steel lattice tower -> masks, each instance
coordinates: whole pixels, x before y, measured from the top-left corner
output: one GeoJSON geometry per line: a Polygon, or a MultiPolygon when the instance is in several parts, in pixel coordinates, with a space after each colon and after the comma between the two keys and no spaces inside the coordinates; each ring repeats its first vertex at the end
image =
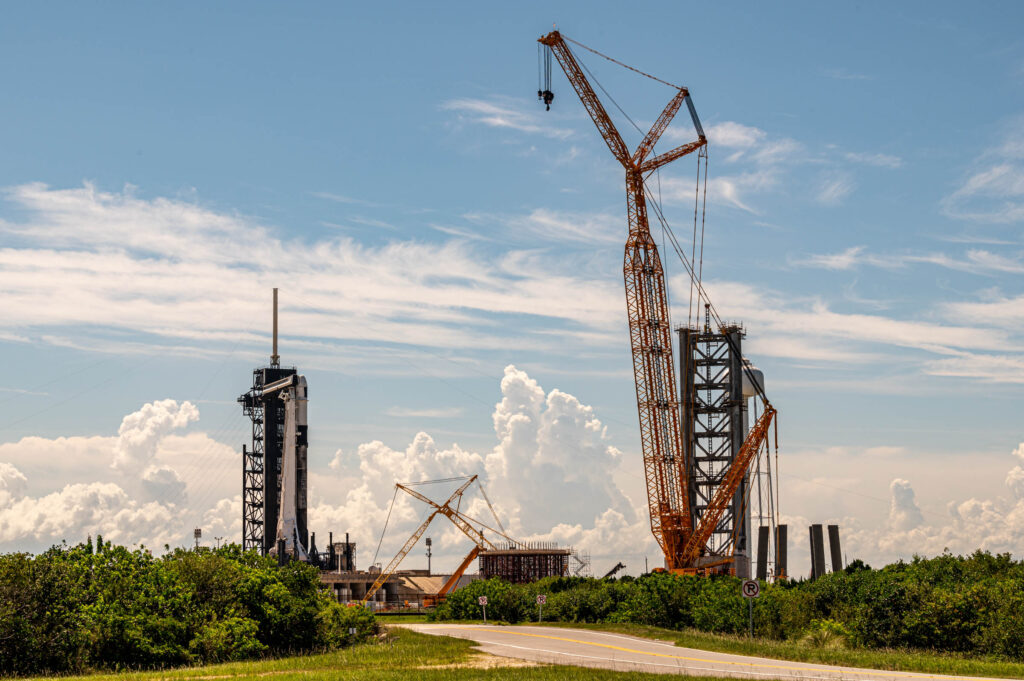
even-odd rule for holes
{"type": "MultiPolygon", "coordinates": [[[[688,470],[690,511],[694,519],[702,516],[724,476],[743,444],[746,435],[744,425],[743,371],[741,344],[744,333],[741,327],[733,325],[724,327],[715,334],[708,325],[702,330],[682,327],[677,329],[680,345],[681,423],[688,470]]],[[[749,576],[749,525],[745,503],[748,483],[745,479],[710,537],[704,556],[711,560],[735,555],[733,566],[739,576],[749,576]]]]}
{"type": "MultiPolygon", "coordinates": [[[[273,343],[269,366],[254,369],[251,389],[237,400],[252,423],[252,441],[250,451],[243,446],[242,543],[243,550],[258,549],[264,556],[274,547],[281,503],[281,483],[285,412],[280,393],[264,394],[263,387],[298,373],[295,367],[281,368],[278,350],[278,288],[273,290],[273,343]]],[[[308,546],[307,511],[307,462],[303,454],[296,463],[298,493],[297,506],[297,529],[302,546],[308,546]]]]}

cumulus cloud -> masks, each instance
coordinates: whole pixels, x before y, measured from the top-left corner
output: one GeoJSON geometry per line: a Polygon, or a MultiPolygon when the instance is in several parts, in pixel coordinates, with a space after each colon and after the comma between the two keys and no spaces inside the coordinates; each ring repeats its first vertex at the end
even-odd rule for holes
{"type": "MultiPolygon", "coordinates": [[[[889,483],[889,508],[885,522],[872,522],[859,515],[815,519],[813,522],[838,523],[842,529],[845,552],[849,559],[860,558],[876,566],[915,555],[932,556],[948,551],[965,555],[979,549],[995,552],[1010,552],[1020,557],[1024,538],[1024,452],[1024,442],[1013,451],[1014,464],[1003,476],[1003,489],[1009,493],[1006,497],[999,492],[998,478],[992,481],[992,495],[949,501],[944,513],[933,511],[926,513],[920,506],[912,481],[897,477],[889,483]]],[[[792,530],[795,552],[791,552],[791,563],[793,574],[802,574],[807,560],[806,542],[801,541],[801,533],[792,530]]],[[[791,527],[802,528],[811,521],[804,517],[790,516],[791,527]]]]}
{"type": "Polygon", "coordinates": [[[902,531],[911,530],[921,525],[924,519],[920,509],[917,505],[914,492],[909,482],[902,479],[894,479],[890,486],[891,500],[889,522],[894,529],[902,531]]]}
{"type": "Polygon", "coordinates": [[[12,464],[0,462],[0,508],[5,507],[24,496],[27,486],[27,478],[12,464]]]}
{"type": "Polygon", "coordinates": [[[142,477],[142,484],[150,498],[174,504],[180,504],[186,500],[186,484],[174,469],[168,466],[163,466],[151,466],[147,468],[142,477]]]}
{"type": "MultiPolygon", "coordinates": [[[[501,381],[501,398],[491,416],[497,444],[486,454],[468,451],[456,445],[441,448],[428,433],[418,433],[407,447],[397,451],[378,441],[361,444],[350,457],[339,451],[329,466],[340,474],[353,476],[361,482],[348,491],[344,501],[335,505],[322,501],[310,507],[311,527],[314,516],[323,530],[349,531],[364,546],[375,546],[394,494],[394,483],[479,474],[505,528],[517,539],[557,541],[604,553],[617,548],[635,556],[653,547],[643,505],[639,509],[617,485],[615,471],[623,455],[608,443],[607,431],[591,407],[557,388],[546,392],[537,381],[515,366],[507,366],[501,381]]],[[[424,518],[426,507],[401,493],[396,498],[381,556],[388,558],[424,518]]],[[[471,545],[451,524],[441,523],[433,529],[436,550],[455,559],[471,545]]],[[[487,501],[475,493],[466,499],[464,510],[471,516],[488,523],[487,501]]],[[[454,488],[455,482],[428,493],[439,499],[454,488]]]]}
{"type": "Polygon", "coordinates": [[[130,471],[142,469],[151,461],[156,452],[156,445],[163,436],[176,429],[182,428],[199,418],[198,409],[187,400],[180,405],[174,400],[168,399],[146,404],[139,410],[124,417],[119,429],[112,466],[123,471],[130,471]]]}
{"type": "Polygon", "coordinates": [[[144,543],[156,545],[177,539],[181,534],[174,508],[154,502],[142,503],[129,497],[116,483],[71,483],[61,490],[38,498],[23,497],[0,509],[0,542],[32,540],[47,543],[58,542],[66,537],[71,541],[83,541],[88,534],[102,533],[106,539],[121,543],[144,543]]]}
{"type": "MultiPolygon", "coordinates": [[[[199,419],[198,409],[193,404],[168,399],[151,402],[124,417],[117,436],[41,438],[31,437],[0,445],[0,547],[15,550],[38,550],[63,540],[75,542],[97,533],[117,542],[158,546],[167,543],[178,545],[188,540],[192,528],[224,511],[224,499],[237,494],[238,455],[231,447],[214,441],[203,433],[181,432],[199,419]]],[[[236,520],[226,515],[219,524],[229,528],[236,520]]],[[[247,430],[242,423],[237,432],[247,430]]]]}

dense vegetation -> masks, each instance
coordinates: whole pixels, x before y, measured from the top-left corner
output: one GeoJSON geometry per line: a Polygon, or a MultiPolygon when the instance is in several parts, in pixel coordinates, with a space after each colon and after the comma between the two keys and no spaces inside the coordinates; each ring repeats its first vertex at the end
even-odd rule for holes
{"type": "Polygon", "coordinates": [[[130,550],[98,540],[94,549],[91,542],[72,547],[58,546],[37,556],[21,553],[0,555],[0,675],[66,672],[99,669],[151,668],[241,659],[303,651],[333,649],[370,636],[376,631],[376,621],[366,609],[341,607],[321,591],[317,569],[298,562],[279,568],[274,560],[230,546],[216,550],[187,551],[179,549],[157,558],[145,549],[130,550]]]}
{"type": "MultiPolygon", "coordinates": [[[[842,572],[829,574],[815,581],[797,581],[766,585],[754,605],[754,636],[777,640],[801,640],[817,646],[920,649],[1024,660],[1024,562],[1012,560],[1010,554],[996,555],[980,551],[968,557],[948,555],[897,563],[876,571],[857,560],[842,572]]],[[[433,616],[438,619],[480,619],[477,596],[488,595],[487,618],[512,622],[537,620],[536,594],[548,594],[543,613],[545,621],[630,623],[722,633],[746,633],[749,613],[737,579],[729,577],[699,578],[652,574],[633,579],[603,580],[577,578],[546,579],[530,585],[511,585],[496,579],[475,582],[449,596],[433,616]]]]}

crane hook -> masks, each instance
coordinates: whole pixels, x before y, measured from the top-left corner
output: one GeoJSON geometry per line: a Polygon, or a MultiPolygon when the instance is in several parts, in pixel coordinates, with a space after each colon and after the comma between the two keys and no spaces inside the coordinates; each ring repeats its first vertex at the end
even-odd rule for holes
{"type": "Polygon", "coordinates": [[[546,90],[542,91],[538,90],[538,99],[542,100],[546,107],[546,111],[550,111],[550,105],[554,98],[554,93],[550,90],[546,90]]]}

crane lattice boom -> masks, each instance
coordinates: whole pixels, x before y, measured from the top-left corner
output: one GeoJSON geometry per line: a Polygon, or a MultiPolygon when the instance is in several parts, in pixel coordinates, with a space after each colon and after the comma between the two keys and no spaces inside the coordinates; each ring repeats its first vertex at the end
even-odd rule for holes
{"type": "Polygon", "coordinates": [[[686,89],[680,87],[632,155],[562,36],[555,30],[538,41],[550,48],[584,105],[613,155],[626,170],[628,233],[623,268],[644,464],[652,532],[662,549],[669,569],[682,569],[685,565],[683,551],[694,530],[688,500],[687,467],[680,426],[680,404],[677,398],[665,277],[656,243],[650,233],[644,187],[644,175],[705,145],[706,140],[686,89]],[[698,139],[652,158],[647,157],[685,101],[698,134],[698,139]]]}

